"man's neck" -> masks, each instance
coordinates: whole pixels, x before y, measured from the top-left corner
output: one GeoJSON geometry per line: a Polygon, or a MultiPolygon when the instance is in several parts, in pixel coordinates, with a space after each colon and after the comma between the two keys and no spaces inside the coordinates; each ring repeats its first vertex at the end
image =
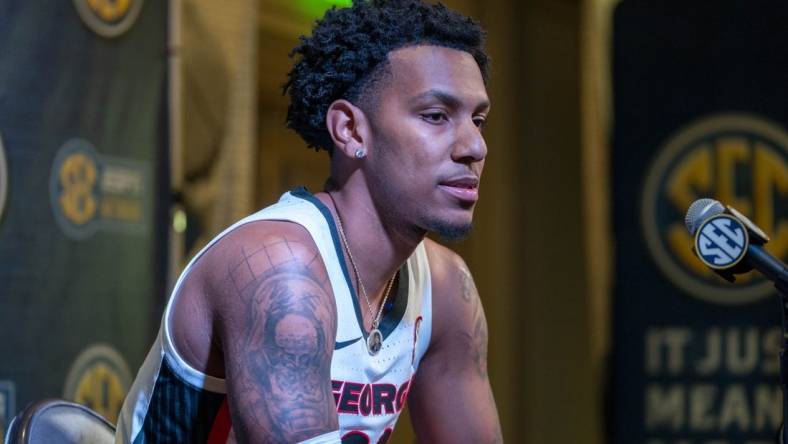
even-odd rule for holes
{"type": "MultiPolygon", "coordinates": [[[[342,225],[351,254],[361,280],[371,302],[377,305],[388,282],[411,255],[424,237],[424,233],[415,232],[394,221],[387,220],[379,213],[368,192],[359,192],[348,186],[344,186],[340,189],[332,189],[315,195],[331,210],[335,220],[342,225]]],[[[348,261],[347,251],[344,252],[348,261]]]]}

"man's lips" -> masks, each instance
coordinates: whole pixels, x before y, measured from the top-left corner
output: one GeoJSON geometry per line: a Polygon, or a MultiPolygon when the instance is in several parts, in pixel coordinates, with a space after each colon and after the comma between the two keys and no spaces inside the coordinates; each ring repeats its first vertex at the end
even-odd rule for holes
{"type": "Polygon", "coordinates": [[[477,177],[473,176],[464,176],[443,181],[439,183],[439,187],[444,191],[458,199],[465,202],[476,202],[478,199],[478,187],[479,181],[477,177]]]}

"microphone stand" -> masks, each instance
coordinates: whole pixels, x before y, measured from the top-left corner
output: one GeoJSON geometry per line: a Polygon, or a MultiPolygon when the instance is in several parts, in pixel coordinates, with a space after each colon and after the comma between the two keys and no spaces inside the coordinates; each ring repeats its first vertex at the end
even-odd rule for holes
{"type": "MultiPolygon", "coordinates": [[[[783,422],[779,433],[778,444],[788,444],[788,430],[786,426],[788,422],[788,268],[779,260],[770,255],[765,249],[761,248],[765,243],[764,236],[760,236],[758,232],[753,232],[754,225],[749,227],[751,236],[756,243],[751,243],[748,247],[748,261],[750,269],[754,268],[764,275],[767,279],[773,282],[780,299],[782,320],[781,318],[782,333],[781,348],[779,352],[780,378],[780,384],[783,397],[783,422]]],[[[733,270],[728,270],[718,274],[733,282],[733,270]]]]}
{"type": "Polygon", "coordinates": [[[780,376],[780,381],[783,397],[783,424],[781,428],[778,443],[783,444],[788,443],[788,429],[785,428],[788,423],[788,330],[788,283],[783,280],[778,280],[775,284],[778,294],[780,298],[782,318],[782,334],[781,349],[779,352],[780,376]]]}
{"type": "MultiPolygon", "coordinates": [[[[781,348],[779,352],[780,382],[783,399],[783,421],[778,440],[778,444],[788,444],[788,430],[786,426],[788,422],[788,267],[779,260],[768,253],[762,246],[768,241],[768,237],[756,226],[745,217],[729,206],[729,211],[747,226],[753,242],[749,243],[747,255],[750,267],[756,269],[768,279],[773,282],[780,299],[782,319],[781,318],[782,333],[781,348]]],[[[725,278],[731,280],[733,269],[719,274],[725,278]]]]}
{"type": "MultiPolygon", "coordinates": [[[[788,444],[788,392],[788,267],[778,259],[770,255],[763,247],[769,240],[769,237],[746,217],[729,205],[723,211],[720,203],[709,199],[702,199],[693,203],[688,211],[687,219],[696,222],[700,221],[692,208],[699,204],[707,208],[712,208],[716,214],[726,213],[739,221],[743,228],[747,230],[750,239],[747,246],[746,260],[729,268],[717,269],[713,270],[720,276],[731,283],[735,282],[735,274],[746,272],[755,269],[765,276],[769,280],[773,282],[780,298],[782,320],[781,318],[782,333],[781,348],[779,352],[780,378],[780,383],[783,396],[783,421],[778,440],[778,444],[788,444]],[[709,207],[716,202],[717,207],[709,207]]],[[[690,233],[694,234],[699,227],[691,228],[691,224],[686,223],[690,233]]]]}
{"type": "Polygon", "coordinates": [[[766,253],[766,250],[760,249],[748,248],[751,260],[758,260],[759,265],[758,270],[774,283],[777,293],[780,297],[780,304],[782,307],[782,331],[783,335],[780,350],[780,387],[783,393],[783,425],[780,429],[780,438],[776,441],[780,444],[788,444],[788,430],[785,426],[788,422],[788,280],[786,277],[786,267],[783,263],[766,253]]]}
{"type": "Polygon", "coordinates": [[[778,443],[783,444],[788,444],[788,429],[785,428],[788,423],[788,275],[786,267],[783,263],[768,254],[765,249],[753,248],[752,245],[748,248],[749,260],[753,265],[757,263],[759,267],[754,267],[774,283],[780,299],[782,319],[781,318],[782,334],[781,349],[779,353],[780,375],[780,383],[783,396],[783,424],[781,428],[778,443]]]}

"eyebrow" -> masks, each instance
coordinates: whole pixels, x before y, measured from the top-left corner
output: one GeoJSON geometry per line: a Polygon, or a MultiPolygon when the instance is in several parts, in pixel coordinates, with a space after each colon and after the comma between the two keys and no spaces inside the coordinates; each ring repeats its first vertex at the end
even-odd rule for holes
{"type": "MultiPolygon", "coordinates": [[[[446,105],[453,108],[459,108],[462,104],[461,100],[448,92],[436,89],[431,89],[423,93],[419,94],[412,99],[412,102],[415,102],[427,99],[436,99],[442,102],[446,105]]],[[[475,110],[490,108],[490,103],[488,100],[484,100],[476,105],[475,110]]]]}

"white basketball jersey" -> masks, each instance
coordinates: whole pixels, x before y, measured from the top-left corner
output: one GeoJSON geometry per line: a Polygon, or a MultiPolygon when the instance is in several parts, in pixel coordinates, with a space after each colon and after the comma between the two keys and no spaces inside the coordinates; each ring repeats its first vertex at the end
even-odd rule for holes
{"type": "Polygon", "coordinates": [[[227,407],[225,381],[204,374],[188,365],[175,350],[169,328],[169,314],[181,284],[199,257],[216,242],[234,229],[246,223],[263,220],[277,220],[294,222],[302,226],[309,232],[323,259],[331,284],[337,307],[337,331],[331,365],[331,381],[343,444],[387,443],[406,400],[414,373],[429,344],[431,331],[432,311],[430,271],[423,241],[400,270],[398,288],[391,307],[381,321],[379,328],[383,335],[382,349],[373,357],[366,348],[367,331],[362,324],[361,307],[352,287],[337,229],[328,208],[302,187],[283,195],[279,202],[241,220],[217,236],[190,261],[176,284],[162,320],[162,327],[123,405],[117,429],[116,443],[193,442],[222,443],[232,439],[231,424],[227,407]]]}

